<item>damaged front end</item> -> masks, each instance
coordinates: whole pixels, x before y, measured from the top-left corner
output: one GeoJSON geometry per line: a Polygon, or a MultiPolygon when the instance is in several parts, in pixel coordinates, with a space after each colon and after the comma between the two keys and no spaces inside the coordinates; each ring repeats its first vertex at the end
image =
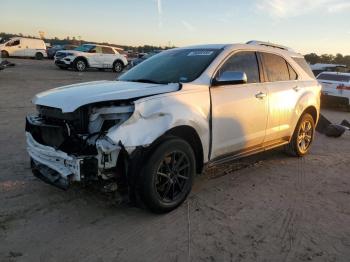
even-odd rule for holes
{"type": "Polygon", "coordinates": [[[72,182],[80,182],[87,183],[92,181],[104,183],[106,181],[116,181],[120,172],[117,170],[119,157],[123,149],[122,145],[113,141],[106,135],[111,128],[117,128],[133,114],[134,110],[134,106],[132,102],[125,102],[121,103],[113,102],[108,103],[99,103],[86,106],[79,108],[73,112],[67,113],[62,113],[61,109],[37,105],[38,114],[26,116],[26,128],[27,150],[31,158],[31,163],[33,174],[46,182],[66,190],[72,182]]]}

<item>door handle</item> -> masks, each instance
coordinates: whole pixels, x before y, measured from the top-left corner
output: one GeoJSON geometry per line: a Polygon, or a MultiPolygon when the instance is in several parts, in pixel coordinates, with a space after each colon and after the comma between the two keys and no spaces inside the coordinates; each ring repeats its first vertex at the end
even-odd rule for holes
{"type": "Polygon", "coordinates": [[[255,97],[259,99],[262,99],[266,97],[267,96],[266,93],[260,92],[256,94],[255,97]]]}
{"type": "Polygon", "coordinates": [[[301,90],[302,89],[298,86],[294,86],[296,87],[293,87],[293,90],[297,92],[301,90]]]}

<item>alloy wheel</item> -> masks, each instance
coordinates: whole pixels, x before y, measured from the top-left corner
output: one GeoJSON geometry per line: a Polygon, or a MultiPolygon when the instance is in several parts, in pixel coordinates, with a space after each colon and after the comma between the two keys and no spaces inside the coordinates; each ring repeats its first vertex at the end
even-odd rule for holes
{"type": "Polygon", "coordinates": [[[297,146],[298,146],[300,151],[303,153],[307,152],[311,144],[313,136],[313,132],[312,123],[308,120],[306,120],[302,122],[299,129],[297,140],[297,146]]]}
{"type": "Polygon", "coordinates": [[[185,190],[188,186],[190,182],[190,162],[186,154],[182,152],[178,151],[174,151],[165,156],[161,162],[158,168],[156,175],[155,184],[156,190],[161,201],[166,202],[172,202],[177,200],[185,190]]]}

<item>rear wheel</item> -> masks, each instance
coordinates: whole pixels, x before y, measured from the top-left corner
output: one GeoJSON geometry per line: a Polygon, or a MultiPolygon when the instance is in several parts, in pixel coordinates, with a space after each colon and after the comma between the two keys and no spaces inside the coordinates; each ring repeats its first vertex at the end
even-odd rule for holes
{"type": "Polygon", "coordinates": [[[120,61],[115,61],[113,64],[113,71],[119,73],[123,71],[124,67],[123,63],[120,61]]]}
{"type": "Polygon", "coordinates": [[[184,140],[176,138],[171,138],[163,143],[154,150],[143,169],[140,184],[140,194],[146,205],[149,208],[154,212],[159,213],[169,212],[174,209],[182,203],[190,193],[196,168],[195,167],[195,157],[191,146],[184,140]]]}
{"type": "Polygon", "coordinates": [[[83,59],[78,58],[78,60],[77,58],[74,62],[74,67],[76,71],[82,72],[86,70],[87,66],[87,64],[85,60],[83,59]]]}
{"type": "Polygon", "coordinates": [[[9,57],[9,53],[7,51],[3,50],[2,52],[1,50],[1,57],[4,58],[8,58],[9,57]]]}
{"type": "Polygon", "coordinates": [[[35,54],[35,59],[40,60],[42,60],[44,56],[43,55],[42,53],[38,52],[35,54]]]}
{"type": "Polygon", "coordinates": [[[315,123],[313,118],[310,114],[306,113],[301,116],[301,117],[298,122],[297,126],[295,130],[292,138],[290,142],[286,147],[286,152],[294,156],[302,157],[302,156],[306,155],[309,151],[314,137],[315,129],[315,123]]]}

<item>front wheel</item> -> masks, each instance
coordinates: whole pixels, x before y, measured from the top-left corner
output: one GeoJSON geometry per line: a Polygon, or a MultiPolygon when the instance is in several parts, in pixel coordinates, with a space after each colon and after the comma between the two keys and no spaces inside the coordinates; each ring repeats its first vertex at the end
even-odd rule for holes
{"type": "Polygon", "coordinates": [[[313,141],[315,130],[315,122],[313,118],[310,114],[306,113],[304,114],[303,114],[299,120],[290,143],[286,146],[286,152],[294,156],[296,156],[301,157],[305,155],[309,152],[311,145],[313,141]]]}
{"type": "Polygon", "coordinates": [[[196,168],[195,165],[195,157],[191,146],[184,140],[177,138],[170,138],[155,149],[151,155],[143,169],[140,179],[140,195],[148,208],[154,212],[159,213],[169,212],[179,206],[187,197],[191,190],[196,168]]]}
{"type": "Polygon", "coordinates": [[[9,57],[9,53],[7,51],[3,50],[2,52],[1,50],[1,57],[4,58],[8,58],[9,57]]]}
{"type": "Polygon", "coordinates": [[[123,71],[124,67],[123,63],[119,61],[117,61],[113,63],[113,71],[119,73],[123,71]]]}
{"type": "Polygon", "coordinates": [[[81,72],[85,71],[87,67],[87,62],[86,64],[85,60],[81,59],[76,59],[74,62],[74,67],[76,71],[81,72]]]}

